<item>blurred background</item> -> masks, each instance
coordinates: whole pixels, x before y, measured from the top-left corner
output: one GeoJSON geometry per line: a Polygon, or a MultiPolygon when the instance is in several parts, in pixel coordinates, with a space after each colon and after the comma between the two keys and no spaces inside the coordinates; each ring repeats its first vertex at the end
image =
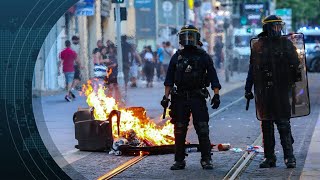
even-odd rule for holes
{"type": "MultiPolygon", "coordinates": [[[[35,67],[33,85],[34,92],[51,92],[60,91],[65,88],[64,77],[60,75],[58,66],[59,54],[65,47],[64,42],[75,36],[79,37],[80,50],[78,55],[84,67],[81,71],[83,83],[94,76],[93,68],[92,53],[97,46],[97,41],[101,40],[104,46],[108,46],[107,42],[115,44],[119,52],[126,53],[119,49],[120,35],[127,35],[127,41],[141,57],[138,67],[133,69],[137,74],[135,78],[144,80],[145,76],[143,72],[144,58],[146,47],[150,48],[153,55],[154,71],[154,81],[163,81],[165,72],[160,64],[161,60],[159,49],[169,48],[171,56],[179,47],[177,34],[182,26],[186,24],[193,24],[200,30],[203,47],[213,59],[217,71],[223,72],[225,76],[222,80],[228,82],[231,77],[248,70],[250,50],[250,39],[262,31],[261,20],[268,15],[275,14],[281,17],[286,24],[286,33],[300,32],[304,33],[305,37],[308,71],[320,72],[320,56],[319,49],[320,33],[319,26],[320,22],[319,1],[315,0],[304,1],[300,0],[80,0],[65,13],[56,23],[48,35],[40,51],[35,67]],[[118,8],[120,17],[117,22],[115,17],[118,8]]],[[[122,62],[122,56],[118,56],[119,78],[123,79],[122,66],[127,62],[122,62]]],[[[134,66],[134,62],[130,62],[129,66],[134,66]]]]}

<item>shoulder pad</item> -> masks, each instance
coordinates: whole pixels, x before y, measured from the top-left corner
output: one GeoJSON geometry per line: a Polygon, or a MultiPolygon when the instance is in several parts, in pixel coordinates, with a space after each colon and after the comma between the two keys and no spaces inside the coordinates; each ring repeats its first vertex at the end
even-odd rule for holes
{"type": "Polygon", "coordinates": [[[196,52],[201,54],[205,54],[207,52],[205,50],[199,47],[196,49],[196,52]]]}

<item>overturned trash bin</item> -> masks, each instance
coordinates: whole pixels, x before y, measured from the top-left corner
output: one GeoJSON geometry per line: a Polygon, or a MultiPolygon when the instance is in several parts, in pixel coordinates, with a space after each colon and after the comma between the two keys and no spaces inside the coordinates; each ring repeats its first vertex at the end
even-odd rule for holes
{"type": "Polygon", "coordinates": [[[74,113],[73,119],[75,127],[75,137],[78,141],[78,145],[74,146],[78,149],[82,151],[109,151],[112,147],[113,143],[112,126],[112,122],[111,118],[116,115],[118,120],[120,117],[120,112],[115,110],[111,111],[107,120],[102,121],[100,120],[95,120],[93,116],[93,108],[88,108],[84,109],[78,109],[78,111],[74,113]]]}

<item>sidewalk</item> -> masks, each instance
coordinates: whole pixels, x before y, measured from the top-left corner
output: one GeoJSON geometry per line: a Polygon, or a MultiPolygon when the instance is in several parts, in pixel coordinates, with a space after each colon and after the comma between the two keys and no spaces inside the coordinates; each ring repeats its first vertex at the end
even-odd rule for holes
{"type": "Polygon", "coordinates": [[[320,134],[320,114],[319,116],[313,134],[307,155],[302,173],[300,177],[301,180],[316,180],[320,179],[320,138],[319,140],[320,134]]]}

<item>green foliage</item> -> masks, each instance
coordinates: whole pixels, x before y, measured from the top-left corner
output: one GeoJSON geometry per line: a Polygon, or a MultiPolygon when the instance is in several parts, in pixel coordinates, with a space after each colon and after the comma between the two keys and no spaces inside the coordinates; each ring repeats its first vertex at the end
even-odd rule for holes
{"type": "Polygon", "coordinates": [[[277,9],[282,8],[291,8],[292,10],[292,24],[294,29],[296,29],[300,27],[300,26],[309,25],[309,26],[320,25],[320,14],[319,10],[320,6],[320,1],[318,0],[277,0],[276,3],[276,7],[277,9]]]}

